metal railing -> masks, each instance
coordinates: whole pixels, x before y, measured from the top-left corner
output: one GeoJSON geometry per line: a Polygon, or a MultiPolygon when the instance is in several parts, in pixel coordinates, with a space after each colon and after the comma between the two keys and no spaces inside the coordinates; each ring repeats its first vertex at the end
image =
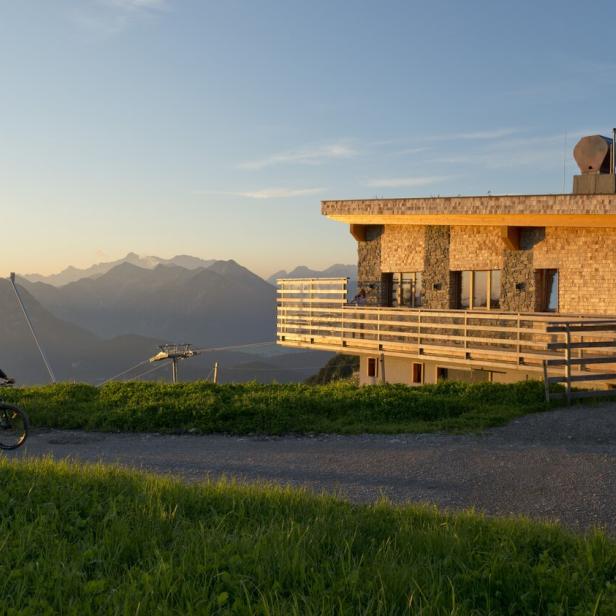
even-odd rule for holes
{"type": "Polygon", "coordinates": [[[279,279],[278,284],[277,342],[284,346],[320,349],[354,354],[383,353],[394,356],[444,361],[448,364],[497,370],[518,370],[545,378],[547,383],[565,382],[569,401],[573,396],[572,387],[581,383],[606,384],[616,380],[616,317],[561,315],[550,313],[512,313],[493,310],[445,310],[379,307],[348,304],[347,280],[343,278],[323,279],[279,279]]]}

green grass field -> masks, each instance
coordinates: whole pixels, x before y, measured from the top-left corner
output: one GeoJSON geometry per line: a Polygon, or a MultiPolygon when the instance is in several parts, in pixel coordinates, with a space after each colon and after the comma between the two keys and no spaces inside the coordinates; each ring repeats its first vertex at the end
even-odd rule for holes
{"type": "Polygon", "coordinates": [[[578,537],[552,525],[534,524],[524,520],[488,519],[472,514],[443,515],[430,508],[392,506],[384,502],[372,506],[354,505],[337,499],[279,487],[244,487],[223,483],[190,486],[171,480],[116,468],[41,461],[10,462],[0,459],[0,594],[3,614],[175,614],[261,614],[266,615],[315,614],[580,615],[616,614],[616,544],[599,533],[578,537]]]}
{"type": "Polygon", "coordinates": [[[138,431],[248,434],[321,433],[390,433],[444,431],[458,432],[471,431],[504,424],[514,418],[529,413],[545,410],[543,384],[530,381],[512,384],[467,384],[451,382],[414,388],[401,385],[361,387],[342,382],[325,385],[261,385],[256,383],[219,385],[201,382],[173,385],[153,383],[111,383],[100,388],[84,385],[61,384],[56,386],[20,388],[0,392],[5,399],[24,406],[34,426],[109,431],[138,431]]]}

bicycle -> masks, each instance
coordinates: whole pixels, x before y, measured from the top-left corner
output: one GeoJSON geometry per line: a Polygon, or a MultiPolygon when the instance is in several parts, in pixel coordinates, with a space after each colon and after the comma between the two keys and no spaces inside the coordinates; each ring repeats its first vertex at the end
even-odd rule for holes
{"type": "MultiPolygon", "coordinates": [[[[0,449],[5,450],[13,450],[23,445],[27,437],[29,428],[29,420],[27,415],[23,410],[16,406],[5,403],[0,398],[0,449]]],[[[0,388],[5,387],[10,387],[16,382],[11,378],[4,379],[0,377],[0,388]]]]}

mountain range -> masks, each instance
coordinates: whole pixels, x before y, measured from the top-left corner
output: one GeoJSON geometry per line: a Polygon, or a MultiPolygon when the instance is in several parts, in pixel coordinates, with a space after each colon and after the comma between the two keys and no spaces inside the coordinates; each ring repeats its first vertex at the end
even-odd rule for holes
{"type": "Polygon", "coordinates": [[[102,337],[134,334],[182,343],[187,342],[202,346],[242,344],[275,340],[275,289],[268,283],[234,261],[214,261],[209,267],[189,269],[175,265],[159,264],[152,269],[146,269],[124,261],[101,275],[83,278],[62,286],[18,279],[19,283],[41,304],[57,317],[78,325],[102,337]]]}
{"type": "Polygon", "coordinates": [[[178,255],[168,259],[152,256],[141,256],[131,251],[123,259],[95,264],[87,268],[82,269],[70,266],[58,273],[50,275],[30,274],[21,275],[30,282],[43,282],[55,286],[62,286],[81,279],[101,276],[117,266],[126,263],[146,269],[152,269],[159,265],[176,265],[188,269],[196,269],[211,266],[216,260],[205,260],[187,255],[178,255]]]}
{"type": "MultiPolygon", "coordinates": [[[[205,260],[183,255],[167,259],[143,257],[130,253],[123,259],[80,269],[70,267],[52,276],[19,276],[17,280],[25,304],[41,342],[59,380],[74,380],[98,383],[156,354],[159,344],[173,342],[194,344],[198,348],[225,347],[275,341],[276,292],[272,285],[234,261],[205,260]]],[[[302,380],[315,373],[332,355],[315,351],[289,351],[273,345],[265,348],[249,349],[237,348],[204,353],[180,364],[181,379],[206,378],[215,360],[221,364],[221,382],[251,380],[288,382],[302,380]]],[[[8,281],[0,280],[0,366],[24,383],[44,383],[48,377],[8,281]]],[[[354,267],[337,265],[320,272],[301,266],[286,275],[295,276],[353,276],[354,267]]],[[[145,378],[169,378],[169,370],[163,367],[145,378]]]]}
{"type": "Polygon", "coordinates": [[[353,281],[357,281],[357,268],[355,265],[335,264],[323,270],[316,270],[303,266],[299,266],[288,272],[284,270],[277,271],[266,280],[275,286],[277,278],[307,278],[346,277],[353,281]]]}

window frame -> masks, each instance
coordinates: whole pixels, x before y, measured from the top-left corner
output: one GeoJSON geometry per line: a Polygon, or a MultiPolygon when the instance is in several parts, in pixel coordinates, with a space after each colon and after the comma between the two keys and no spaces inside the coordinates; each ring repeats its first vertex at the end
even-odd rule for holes
{"type": "Polygon", "coordinates": [[[457,301],[459,309],[466,310],[497,311],[501,311],[500,300],[500,296],[498,306],[492,307],[492,296],[493,272],[499,272],[501,290],[502,292],[502,269],[494,268],[492,269],[459,270],[459,285],[457,301]],[[486,273],[486,305],[478,307],[474,306],[475,284],[475,273],[486,273]],[[462,283],[463,275],[468,273],[469,281],[469,288],[468,307],[462,307],[462,292],[463,288],[462,283]]]}
{"type": "Polygon", "coordinates": [[[367,360],[366,374],[368,378],[378,378],[378,358],[372,357],[368,357],[367,360]],[[373,368],[371,371],[371,367],[373,368]],[[373,374],[370,373],[373,372],[373,374]]]}
{"type": "Polygon", "coordinates": [[[423,307],[423,298],[424,294],[423,281],[423,271],[395,271],[385,273],[391,277],[391,288],[389,301],[390,307],[403,308],[419,308],[423,307]],[[411,304],[405,304],[401,302],[404,296],[403,281],[408,281],[410,277],[411,283],[411,304]],[[419,293],[417,292],[418,276],[420,285],[419,289],[419,293]]]}

